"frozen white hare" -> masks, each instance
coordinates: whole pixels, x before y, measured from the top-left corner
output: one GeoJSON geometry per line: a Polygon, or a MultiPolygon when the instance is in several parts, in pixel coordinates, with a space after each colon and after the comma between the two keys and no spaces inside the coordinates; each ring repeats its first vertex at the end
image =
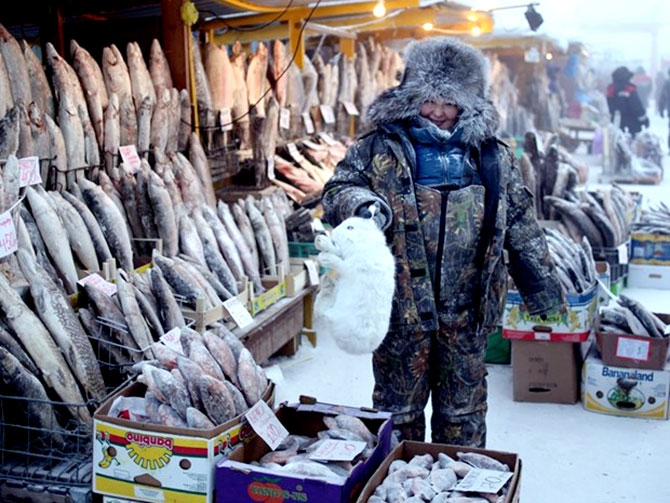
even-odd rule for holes
{"type": "Polygon", "coordinates": [[[320,252],[318,262],[330,271],[323,279],[315,300],[314,311],[314,325],[317,333],[330,333],[339,348],[349,353],[360,354],[373,352],[384,338],[388,329],[395,284],[395,262],[384,235],[371,218],[350,217],[332,230],[330,236],[320,235],[315,238],[315,245],[320,252]]]}

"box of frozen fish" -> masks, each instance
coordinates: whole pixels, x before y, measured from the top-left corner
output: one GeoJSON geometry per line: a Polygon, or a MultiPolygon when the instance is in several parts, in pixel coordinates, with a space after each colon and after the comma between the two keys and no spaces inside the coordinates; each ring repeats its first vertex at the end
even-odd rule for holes
{"type": "MultiPolygon", "coordinates": [[[[210,429],[196,429],[143,422],[141,416],[145,406],[143,402],[147,386],[134,380],[106,400],[94,414],[93,491],[98,494],[146,502],[175,503],[212,503],[214,492],[215,463],[222,457],[252,437],[253,431],[242,413],[229,420],[210,429]]],[[[262,397],[271,407],[274,403],[274,383],[268,381],[268,385],[262,397]]]]}
{"type": "Polygon", "coordinates": [[[498,503],[515,503],[519,502],[521,469],[522,463],[518,455],[513,453],[442,444],[411,441],[403,441],[389,454],[364,487],[355,503],[379,503],[387,501],[403,501],[416,498],[416,501],[494,501],[498,503]]]}
{"type": "Polygon", "coordinates": [[[567,310],[547,316],[529,315],[527,309],[519,292],[515,290],[508,291],[503,316],[503,337],[508,339],[525,340],[538,340],[558,342],[582,342],[586,340],[594,325],[598,302],[598,288],[595,284],[582,294],[566,294],[567,304],[567,310]]]}
{"type": "Polygon", "coordinates": [[[589,411],[610,415],[656,419],[668,419],[668,408],[670,388],[670,364],[666,364],[663,370],[652,370],[629,368],[608,365],[603,362],[597,346],[593,345],[583,364],[581,380],[581,396],[582,406],[589,411]]]}
{"type": "Polygon", "coordinates": [[[670,290],[670,265],[649,265],[630,263],[627,281],[627,288],[639,288],[665,290],[670,290]]]}
{"type": "Polygon", "coordinates": [[[288,405],[283,404],[275,410],[276,417],[289,433],[274,451],[260,436],[255,436],[217,463],[216,474],[216,503],[246,503],[250,501],[280,502],[285,501],[310,501],[322,503],[348,503],[355,500],[361,489],[389,452],[392,419],[390,413],[367,409],[312,402],[288,405]]]}

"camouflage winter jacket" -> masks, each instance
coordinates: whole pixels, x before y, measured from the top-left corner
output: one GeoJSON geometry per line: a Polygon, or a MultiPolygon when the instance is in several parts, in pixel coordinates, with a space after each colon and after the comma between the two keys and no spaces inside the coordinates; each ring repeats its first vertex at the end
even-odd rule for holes
{"type": "Polygon", "coordinates": [[[352,145],[323,191],[324,220],[334,226],[357,212],[360,207],[379,201],[387,218],[386,236],[396,259],[396,285],[391,322],[392,330],[406,330],[418,324],[425,330],[435,330],[440,321],[474,323],[473,330],[490,332],[499,324],[507,289],[508,269],[531,314],[542,314],[559,308],[563,302],[563,296],[544,237],[535,217],[531,192],[523,185],[520,172],[508,147],[493,138],[469,148],[465,159],[477,169],[486,191],[480,185],[450,194],[429,190],[414,183],[415,164],[414,153],[402,120],[382,125],[352,145]],[[458,303],[459,294],[466,291],[465,300],[458,303]],[[503,257],[505,249],[508,257],[507,266],[503,257]],[[433,263],[441,257],[439,268],[433,263]]]}

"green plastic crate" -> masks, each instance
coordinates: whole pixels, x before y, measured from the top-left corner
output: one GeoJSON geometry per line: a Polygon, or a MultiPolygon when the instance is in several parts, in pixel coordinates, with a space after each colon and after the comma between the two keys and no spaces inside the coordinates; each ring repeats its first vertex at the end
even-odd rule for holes
{"type": "Polygon", "coordinates": [[[317,256],[319,253],[313,242],[289,242],[289,256],[299,258],[307,258],[317,256]]]}
{"type": "Polygon", "coordinates": [[[511,360],[510,354],[511,348],[511,341],[502,337],[502,327],[500,326],[496,331],[489,334],[485,360],[486,363],[509,364],[511,360]]]}

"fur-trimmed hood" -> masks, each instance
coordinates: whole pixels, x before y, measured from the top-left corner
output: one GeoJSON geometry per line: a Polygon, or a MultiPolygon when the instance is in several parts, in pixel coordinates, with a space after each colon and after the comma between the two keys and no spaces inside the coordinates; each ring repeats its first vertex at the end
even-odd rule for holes
{"type": "Polygon", "coordinates": [[[494,135],[499,126],[499,115],[493,104],[488,98],[489,83],[488,78],[489,68],[487,59],[481,51],[454,38],[448,37],[437,37],[409,43],[404,52],[405,71],[400,85],[384,91],[372,102],[367,110],[367,116],[374,125],[379,126],[385,123],[417,117],[422,104],[428,101],[456,104],[460,110],[458,124],[463,128],[463,141],[467,144],[476,144],[485,139],[494,135]]]}

